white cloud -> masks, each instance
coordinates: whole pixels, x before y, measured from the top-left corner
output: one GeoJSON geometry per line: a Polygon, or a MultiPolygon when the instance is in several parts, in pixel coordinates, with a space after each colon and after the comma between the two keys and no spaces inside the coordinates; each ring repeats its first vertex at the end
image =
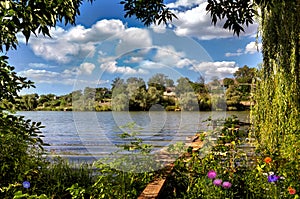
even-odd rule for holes
{"type": "Polygon", "coordinates": [[[44,77],[45,79],[54,78],[60,75],[60,73],[51,71],[43,70],[38,70],[31,69],[24,71],[20,72],[20,74],[25,76],[29,78],[29,79],[32,78],[36,80],[44,81],[44,77]]]}
{"type": "Polygon", "coordinates": [[[141,62],[139,66],[144,69],[150,70],[157,69],[161,69],[165,67],[166,66],[158,62],[156,62],[149,60],[145,60],[141,62]]]}
{"type": "Polygon", "coordinates": [[[57,66],[45,64],[46,63],[29,63],[28,66],[32,68],[48,69],[52,68],[56,68],[57,66]]]}
{"type": "Polygon", "coordinates": [[[164,46],[166,47],[162,47],[158,48],[156,53],[154,57],[153,58],[154,61],[170,67],[183,68],[188,66],[192,64],[192,61],[186,58],[183,57],[185,57],[185,53],[176,51],[173,46],[164,46]]]}
{"type": "MultiPolygon", "coordinates": [[[[64,30],[63,28],[59,27],[50,30],[51,38],[40,36],[38,37],[32,36],[29,41],[29,45],[32,49],[35,55],[39,56],[47,60],[52,60],[56,61],[60,63],[66,63],[70,62],[73,58],[81,58],[90,57],[94,55],[95,51],[95,44],[108,38],[125,31],[125,27],[123,23],[119,20],[110,19],[112,20],[103,20],[99,21],[90,28],[86,28],[80,25],[73,27],[68,30],[64,30]]],[[[21,42],[25,42],[24,37],[19,34],[18,37],[21,42]]]]}
{"type": "Polygon", "coordinates": [[[202,62],[198,64],[191,67],[190,70],[192,70],[196,72],[199,72],[204,75],[202,76],[206,79],[209,79],[216,76],[220,79],[231,75],[238,70],[238,66],[237,66],[236,62],[232,61],[220,61],[218,62],[202,62]]]}
{"type": "Polygon", "coordinates": [[[178,0],[172,3],[167,4],[167,7],[172,8],[185,7],[189,7],[200,4],[206,1],[207,0],[178,0]]]}
{"type": "Polygon", "coordinates": [[[74,67],[69,69],[65,69],[62,73],[63,76],[65,77],[69,77],[74,76],[74,78],[79,75],[88,75],[92,74],[93,70],[95,69],[95,65],[92,63],[84,62],[86,63],[82,63],[79,67],[74,67]]]}
{"type": "Polygon", "coordinates": [[[252,54],[256,53],[260,51],[261,53],[262,47],[262,43],[250,42],[250,43],[246,45],[245,49],[245,53],[248,54],[252,54]]]}
{"type": "MultiPolygon", "coordinates": [[[[33,49],[34,54],[47,60],[52,60],[61,63],[68,63],[75,59],[77,59],[94,56],[96,52],[96,45],[100,42],[107,40],[112,40],[117,42],[115,49],[116,57],[136,49],[145,48],[149,48],[152,44],[152,40],[148,30],[139,28],[126,28],[122,21],[115,19],[109,20],[105,19],[99,21],[90,28],[86,28],[82,25],[78,25],[67,30],[60,27],[50,30],[51,38],[39,36],[40,37],[31,37],[29,41],[29,46],[33,49]]],[[[18,35],[20,41],[24,43],[24,36],[18,35]]]]}
{"type": "MultiPolygon", "coordinates": [[[[178,20],[174,19],[172,23],[176,26],[175,30],[176,34],[183,36],[189,36],[196,37],[202,40],[208,40],[218,38],[228,38],[233,36],[233,32],[222,28],[222,22],[218,23],[216,27],[211,24],[211,19],[210,15],[206,12],[207,1],[201,0],[179,0],[174,3],[168,4],[170,8],[174,9],[173,11],[178,18],[178,20]],[[190,9],[179,9],[182,7],[188,8],[190,9]]],[[[257,24],[255,24],[245,28],[246,32],[241,34],[241,36],[246,35],[252,35],[256,32],[257,28],[257,24]]]]}
{"type": "Polygon", "coordinates": [[[101,69],[109,73],[120,73],[126,75],[142,74],[146,74],[148,72],[140,68],[139,69],[135,69],[128,66],[117,66],[117,62],[115,61],[109,61],[111,62],[102,63],[100,66],[101,69]]]}
{"type": "Polygon", "coordinates": [[[130,59],[124,60],[124,63],[139,63],[143,61],[144,59],[144,57],[132,56],[131,55],[130,59]]]}
{"type": "Polygon", "coordinates": [[[256,53],[261,52],[262,48],[262,43],[252,42],[251,42],[246,45],[245,49],[239,49],[235,52],[232,53],[230,52],[225,53],[225,56],[228,57],[239,56],[245,54],[252,54],[256,53]]]}
{"type": "Polygon", "coordinates": [[[243,55],[245,53],[239,52],[232,53],[229,52],[225,53],[226,58],[227,57],[231,57],[243,55]]]}
{"type": "MultiPolygon", "coordinates": [[[[53,84],[58,83],[67,85],[71,85],[75,83],[77,80],[77,82],[96,83],[96,81],[90,80],[82,80],[77,76],[80,75],[84,75],[82,74],[88,75],[92,74],[93,70],[95,69],[95,65],[91,63],[85,62],[86,63],[82,63],[79,67],[75,67],[67,69],[66,69],[61,72],[52,71],[44,69],[29,69],[18,73],[22,76],[25,76],[31,80],[37,83],[46,83],[53,84]]],[[[48,65],[40,64],[33,64],[35,63],[29,65],[34,66],[38,68],[44,67],[45,69],[48,65]]],[[[46,69],[50,69],[49,67],[46,69]]]]}
{"type": "Polygon", "coordinates": [[[152,24],[151,23],[150,28],[152,28],[153,31],[157,33],[165,33],[166,31],[166,25],[163,23],[162,23],[159,25],[152,24]]]}
{"type": "Polygon", "coordinates": [[[79,68],[80,70],[83,74],[91,74],[95,68],[95,65],[94,64],[85,62],[86,63],[82,63],[79,68]]]}
{"type": "Polygon", "coordinates": [[[67,77],[65,73],[61,73],[50,71],[44,70],[40,70],[28,69],[30,70],[26,70],[19,73],[20,75],[25,76],[36,83],[44,83],[53,84],[58,83],[68,85],[73,85],[76,79],[74,78],[67,77]]]}
{"type": "Polygon", "coordinates": [[[228,57],[239,56],[244,54],[243,50],[244,51],[243,49],[238,49],[237,51],[233,53],[229,52],[225,53],[225,56],[228,57]]]}
{"type": "Polygon", "coordinates": [[[119,38],[119,42],[117,46],[116,47],[116,54],[118,55],[122,55],[126,53],[132,52],[134,50],[146,48],[148,48],[152,46],[152,40],[150,35],[149,30],[137,28],[129,28],[125,30],[123,34],[121,34],[117,35],[117,38],[119,38]]]}

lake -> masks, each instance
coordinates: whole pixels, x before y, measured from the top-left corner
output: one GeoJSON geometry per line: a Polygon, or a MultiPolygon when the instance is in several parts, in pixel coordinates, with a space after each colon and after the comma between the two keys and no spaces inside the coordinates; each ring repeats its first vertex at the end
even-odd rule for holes
{"type": "Polygon", "coordinates": [[[125,142],[118,136],[125,132],[138,132],[137,137],[142,139],[144,143],[152,145],[153,147],[152,153],[155,153],[162,149],[179,142],[187,142],[187,137],[193,136],[196,132],[200,130],[204,131],[213,128],[207,122],[202,122],[210,117],[215,118],[224,118],[235,114],[242,122],[249,122],[249,112],[167,112],[161,111],[139,112],[75,112],[28,111],[16,113],[19,115],[23,115],[28,119],[35,121],[40,121],[45,126],[42,130],[44,136],[43,140],[51,146],[44,147],[49,151],[51,155],[59,155],[67,158],[71,160],[87,161],[109,156],[111,153],[121,149],[117,146],[125,142]],[[131,129],[123,126],[135,122],[135,128],[131,129]]]}

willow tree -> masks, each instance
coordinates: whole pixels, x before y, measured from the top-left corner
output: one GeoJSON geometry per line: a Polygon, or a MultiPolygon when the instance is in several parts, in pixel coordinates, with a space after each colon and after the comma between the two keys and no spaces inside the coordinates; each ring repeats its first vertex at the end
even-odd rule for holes
{"type": "Polygon", "coordinates": [[[263,64],[259,76],[261,81],[257,81],[256,104],[253,114],[255,125],[255,130],[257,131],[260,145],[271,154],[278,155],[291,159],[299,160],[300,146],[300,124],[299,126],[300,118],[299,114],[300,108],[300,50],[299,52],[300,25],[299,21],[300,17],[300,0],[286,0],[284,1],[270,1],[269,5],[264,4],[259,7],[261,11],[261,27],[263,47],[263,64]]]}
{"type": "MultiPolygon", "coordinates": [[[[239,36],[240,32],[243,32],[245,27],[254,22],[254,18],[258,19],[259,25],[259,33],[261,34],[263,47],[263,62],[256,81],[255,106],[252,115],[254,126],[254,131],[260,147],[267,153],[274,155],[281,155],[282,157],[299,161],[300,145],[300,138],[299,134],[300,130],[300,119],[299,115],[300,107],[300,60],[299,49],[300,25],[299,21],[300,17],[300,0],[208,0],[208,4],[206,10],[210,13],[212,22],[215,26],[218,21],[223,21],[223,27],[233,31],[233,33],[239,36]]],[[[126,16],[131,16],[135,14],[137,18],[147,23],[159,23],[173,18],[172,14],[164,5],[162,0],[137,1],[131,0],[126,0],[122,2],[125,6],[126,16]],[[150,5],[153,9],[146,10],[150,5]],[[151,6],[155,3],[156,7],[151,6]]]]}
{"type": "Polygon", "coordinates": [[[207,9],[211,14],[213,23],[216,23],[217,19],[225,18],[224,28],[232,29],[237,34],[243,30],[243,26],[253,22],[255,16],[259,21],[263,50],[263,63],[258,75],[258,79],[255,81],[256,85],[255,100],[256,104],[252,113],[252,117],[254,124],[254,134],[257,138],[260,147],[265,153],[290,159],[299,160],[300,144],[299,140],[300,125],[298,124],[300,121],[299,113],[300,109],[300,73],[299,50],[300,24],[298,21],[300,18],[300,0],[257,0],[253,1],[209,1],[207,9]]]}

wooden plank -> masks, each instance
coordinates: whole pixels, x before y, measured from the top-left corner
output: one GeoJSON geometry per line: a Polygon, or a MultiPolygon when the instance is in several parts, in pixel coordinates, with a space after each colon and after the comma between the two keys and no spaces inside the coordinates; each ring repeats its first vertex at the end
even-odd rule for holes
{"type": "MultiPolygon", "coordinates": [[[[173,163],[166,166],[163,176],[154,180],[153,182],[149,183],[138,198],[139,199],[158,199],[167,181],[167,176],[172,172],[174,165],[173,163]]],[[[194,149],[191,151],[195,152],[199,150],[199,149],[203,147],[203,142],[198,139],[200,137],[194,138],[193,136],[192,141],[192,142],[186,144],[187,147],[191,147],[194,149]]],[[[183,156],[186,156],[186,154],[183,154],[183,156]]]]}
{"type": "Polygon", "coordinates": [[[166,178],[162,178],[164,179],[155,180],[154,182],[149,183],[142,193],[138,198],[139,199],[157,199],[159,196],[164,185],[166,181],[166,178]]]}

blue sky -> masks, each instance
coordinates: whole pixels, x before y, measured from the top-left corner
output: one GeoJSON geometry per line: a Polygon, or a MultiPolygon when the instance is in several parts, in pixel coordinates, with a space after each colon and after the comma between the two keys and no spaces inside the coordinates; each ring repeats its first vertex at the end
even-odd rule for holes
{"type": "Polygon", "coordinates": [[[77,19],[77,26],[66,26],[58,24],[56,28],[50,30],[52,38],[46,38],[41,35],[38,37],[32,36],[27,46],[22,35],[18,36],[20,45],[17,51],[9,51],[10,64],[16,67],[18,74],[26,77],[35,82],[36,88],[22,91],[22,93],[33,93],[44,94],[53,93],[59,95],[65,94],[88,86],[93,87],[110,87],[112,80],[117,77],[126,78],[136,76],[147,79],[156,73],[164,73],[175,80],[180,77],[188,77],[195,82],[201,74],[207,82],[216,77],[220,78],[229,77],[240,67],[247,65],[255,68],[262,60],[261,53],[256,51],[261,48],[261,44],[256,42],[257,24],[250,25],[240,37],[234,36],[232,32],[221,28],[222,22],[215,27],[211,25],[210,18],[205,12],[206,0],[186,0],[168,1],[167,5],[179,18],[167,25],[145,27],[138,21],[133,18],[124,20],[123,6],[119,4],[119,0],[113,0],[105,1],[97,0],[92,4],[84,3],[81,8],[81,14],[77,19]]]}

